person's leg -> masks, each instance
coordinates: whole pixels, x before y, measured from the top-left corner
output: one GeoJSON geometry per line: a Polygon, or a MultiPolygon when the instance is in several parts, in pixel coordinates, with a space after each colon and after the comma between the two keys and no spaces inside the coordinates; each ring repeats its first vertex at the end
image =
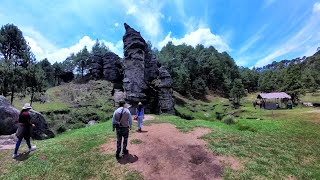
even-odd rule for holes
{"type": "Polygon", "coordinates": [[[22,138],[18,138],[18,140],[15,147],[14,154],[15,155],[19,154],[18,153],[18,150],[21,144],[22,140],[22,138]]]}
{"type": "Polygon", "coordinates": [[[142,127],[142,117],[139,116],[138,119],[138,130],[140,131],[142,127]]]}
{"type": "Polygon", "coordinates": [[[122,134],[124,138],[123,145],[123,154],[128,154],[127,146],[129,134],[129,128],[123,128],[123,134],[122,134]]]}
{"type": "Polygon", "coordinates": [[[116,154],[116,158],[119,158],[120,156],[121,148],[122,138],[121,129],[118,128],[116,131],[117,131],[117,147],[116,154]]]}
{"type": "Polygon", "coordinates": [[[143,122],[143,117],[140,117],[140,130],[142,128],[143,122]]]}
{"type": "Polygon", "coordinates": [[[29,150],[32,148],[30,140],[30,136],[29,138],[24,138],[26,141],[27,147],[28,145],[29,150]]]}

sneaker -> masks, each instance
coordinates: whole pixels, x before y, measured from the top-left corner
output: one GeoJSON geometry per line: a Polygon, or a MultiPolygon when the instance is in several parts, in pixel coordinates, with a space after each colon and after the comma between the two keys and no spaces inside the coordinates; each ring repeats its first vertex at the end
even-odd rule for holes
{"type": "Polygon", "coordinates": [[[12,157],[14,159],[16,159],[18,156],[18,154],[13,154],[12,157]]]}
{"type": "Polygon", "coordinates": [[[34,151],[37,149],[36,146],[32,146],[29,150],[29,152],[34,151]]]}
{"type": "Polygon", "coordinates": [[[123,154],[125,155],[129,154],[129,151],[127,150],[123,150],[123,154]]]}

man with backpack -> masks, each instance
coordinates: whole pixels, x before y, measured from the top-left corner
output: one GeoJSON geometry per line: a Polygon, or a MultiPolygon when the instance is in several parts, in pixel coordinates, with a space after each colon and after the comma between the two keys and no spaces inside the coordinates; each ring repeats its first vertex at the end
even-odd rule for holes
{"type": "Polygon", "coordinates": [[[116,128],[117,136],[117,143],[116,158],[119,159],[120,159],[121,156],[120,156],[122,141],[122,137],[123,139],[122,153],[124,154],[124,155],[129,153],[128,149],[127,151],[127,146],[129,134],[129,128],[131,131],[132,127],[132,119],[131,114],[128,108],[129,108],[129,105],[124,102],[126,101],[120,101],[119,104],[119,108],[114,112],[112,120],[113,128],[113,132],[116,128]]]}

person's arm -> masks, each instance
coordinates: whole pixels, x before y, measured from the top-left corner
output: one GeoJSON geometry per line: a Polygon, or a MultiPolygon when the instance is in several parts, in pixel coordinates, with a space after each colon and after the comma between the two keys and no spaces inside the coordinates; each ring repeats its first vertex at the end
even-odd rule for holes
{"type": "Polygon", "coordinates": [[[142,109],[142,117],[144,120],[144,106],[142,109]]]}
{"type": "Polygon", "coordinates": [[[112,118],[112,122],[113,132],[115,129],[115,125],[116,119],[115,115],[116,117],[116,111],[115,111],[112,118]]]}
{"type": "Polygon", "coordinates": [[[129,124],[131,130],[132,128],[132,117],[130,111],[128,109],[129,117],[129,124]]]}

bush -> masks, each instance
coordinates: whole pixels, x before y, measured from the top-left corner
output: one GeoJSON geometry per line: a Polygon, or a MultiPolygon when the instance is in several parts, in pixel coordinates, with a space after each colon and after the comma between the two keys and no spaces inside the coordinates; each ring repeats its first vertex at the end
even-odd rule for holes
{"type": "Polygon", "coordinates": [[[57,133],[62,133],[66,131],[67,129],[65,125],[62,125],[58,126],[58,128],[56,130],[57,133]]]}
{"type": "Polygon", "coordinates": [[[187,109],[189,108],[186,108],[177,106],[175,107],[176,115],[182,118],[182,119],[191,120],[195,118],[192,116],[192,112],[187,109]]]}
{"type": "Polygon", "coordinates": [[[234,116],[230,115],[226,115],[228,116],[225,116],[222,120],[224,123],[230,125],[231,124],[235,124],[237,122],[234,116]]]}
{"type": "Polygon", "coordinates": [[[238,128],[238,130],[242,131],[246,131],[257,132],[257,129],[246,125],[239,125],[238,128]]]}

